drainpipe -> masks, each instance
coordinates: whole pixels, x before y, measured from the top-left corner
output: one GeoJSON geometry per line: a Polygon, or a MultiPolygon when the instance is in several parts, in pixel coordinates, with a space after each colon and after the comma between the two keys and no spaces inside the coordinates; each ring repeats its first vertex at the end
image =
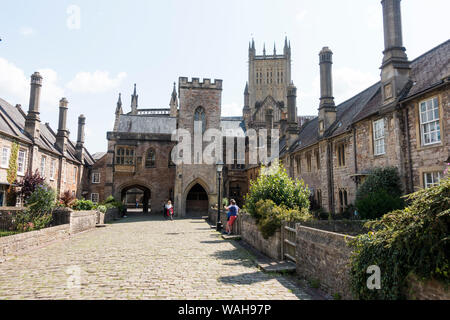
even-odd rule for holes
{"type": "MultiPolygon", "coordinates": [[[[408,193],[409,193],[414,191],[413,176],[412,160],[411,153],[411,145],[409,127],[409,122],[408,111],[405,107],[405,109],[403,109],[405,116],[405,127],[407,143],[408,153],[407,157],[408,157],[409,180],[409,190],[404,190],[408,193]]],[[[402,104],[400,104],[400,107],[402,107],[402,104]]],[[[406,185],[408,185],[406,180],[406,185]]]]}

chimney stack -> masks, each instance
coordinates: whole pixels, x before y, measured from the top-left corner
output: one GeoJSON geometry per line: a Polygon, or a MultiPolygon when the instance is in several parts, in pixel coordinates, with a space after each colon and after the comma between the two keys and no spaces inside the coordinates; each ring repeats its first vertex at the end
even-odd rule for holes
{"type": "Polygon", "coordinates": [[[68,140],[69,133],[66,127],[67,115],[68,106],[68,102],[66,98],[62,98],[60,101],[59,110],[59,120],[58,131],[56,137],[56,144],[60,151],[64,154],[66,150],[67,138],[68,140]]]}
{"type": "Polygon", "coordinates": [[[410,64],[406,54],[406,50],[403,46],[400,0],[382,0],[384,33],[384,40],[385,48],[383,53],[384,55],[381,70],[382,95],[383,99],[383,105],[389,104],[397,100],[399,94],[408,82],[410,73],[410,64]]]}
{"type": "Polygon", "coordinates": [[[28,132],[35,140],[39,136],[40,128],[39,130],[40,122],[39,112],[40,102],[40,95],[42,84],[42,77],[39,72],[35,72],[31,77],[30,99],[29,104],[29,109],[28,113],[26,117],[25,126],[25,131],[28,132]]]}
{"type": "Polygon", "coordinates": [[[333,53],[328,47],[324,47],[319,53],[320,67],[320,84],[321,94],[320,99],[319,114],[318,118],[319,122],[319,135],[323,136],[324,132],[336,121],[336,108],[333,95],[332,70],[332,57],[333,53]]]}
{"type": "Polygon", "coordinates": [[[134,84],[134,91],[132,96],[131,97],[131,114],[133,115],[137,115],[138,113],[138,96],[136,90],[136,84],[134,84]]]}
{"type": "Polygon", "coordinates": [[[76,151],[78,159],[82,162],[83,162],[84,158],[84,151],[85,131],[85,119],[86,119],[84,115],[80,115],[78,119],[78,134],[77,138],[76,151]]]}
{"type": "Polygon", "coordinates": [[[298,137],[299,131],[297,119],[297,108],[296,103],[297,93],[297,89],[292,81],[287,89],[287,102],[288,106],[287,107],[288,111],[287,118],[287,127],[286,134],[288,141],[288,147],[292,145],[296,141],[298,137]]]}

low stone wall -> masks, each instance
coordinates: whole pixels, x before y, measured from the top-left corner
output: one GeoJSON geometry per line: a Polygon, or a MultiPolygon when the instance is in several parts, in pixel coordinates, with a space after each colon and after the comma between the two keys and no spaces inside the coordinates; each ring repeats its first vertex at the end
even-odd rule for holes
{"type": "Polygon", "coordinates": [[[320,281],[320,287],[330,294],[338,294],[345,299],[351,299],[352,297],[349,285],[349,268],[348,264],[351,253],[351,249],[347,245],[347,241],[354,238],[350,236],[312,228],[303,226],[300,224],[296,224],[296,246],[297,274],[302,277],[311,280],[320,281]]]}
{"type": "Polygon", "coordinates": [[[241,213],[236,223],[239,224],[241,238],[253,247],[267,256],[273,259],[278,260],[282,260],[281,239],[281,231],[279,230],[271,237],[269,239],[265,239],[262,235],[257,226],[255,221],[249,214],[245,213],[241,213]]]}
{"type": "Polygon", "coordinates": [[[95,228],[95,227],[97,223],[97,212],[95,211],[72,211],[70,215],[70,234],[74,234],[95,228]]]}
{"type": "Polygon", "coordinates": [[[450,289],[445,287],[441,282],[435,280],[421,281],[415,276],[411,275],[408,279],[408,289],[406,295],[409,300],[450,300],[450,289]]]}
{"type": "Polygon", "coordinates": [[[311,220],[313,221],[300,222],[300,224],[304,226],[322,230],[349,235],[357,235],[369,232],[363,225],[368,221],[362,220],[311,220]]]}
{"type": "Polygon", "coordinates": [[[53,223],[52,221],[53,226],[68,224],[70,223],[70,217],[72,210],[69,208],[62,207],[58,207],[54,209],[52,213],[53,219],[53,223]]]}
{"type": "Polygon", "coordinates": [[[67,238],[69,235],[69,225],[68,224],[64,225],[58,226],[44,229],[0,238],[0,262],[2,258],[8,255],[15,254],[33,249],[54,241],[67,238]]]}
{"type": "Polygon", "coordinates": [[[120,212],[118,208],[110,208],[112,209],[108,209],[104,216],[103,222],[100,222],[100,224],[109,223],[120,218],[120,212]]]}

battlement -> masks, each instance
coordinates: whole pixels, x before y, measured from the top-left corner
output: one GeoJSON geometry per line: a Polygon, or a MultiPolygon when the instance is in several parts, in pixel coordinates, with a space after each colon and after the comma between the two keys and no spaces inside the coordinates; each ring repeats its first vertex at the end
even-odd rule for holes
{"type": "Polygon", "coordinates": [[[187,77],[180,77],[179,80],[179,87],[181,88],[185,88],[189,89],[193,88],[208,89],[213,89],[222,90],[222,86],[223,80],[214,79],[214,83],[211,83],[211,80],[207,78],[203,79],[203,83],[202,81],[201,83],[199,78],[192,78],[192,81],[189,81],[187,77]]]}

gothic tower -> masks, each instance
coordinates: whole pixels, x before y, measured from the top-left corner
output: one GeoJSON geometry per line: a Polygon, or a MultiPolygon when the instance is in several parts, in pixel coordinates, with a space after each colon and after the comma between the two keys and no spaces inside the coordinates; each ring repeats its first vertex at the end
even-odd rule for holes
{"type": "Polygon", "coordinates": [[[270,117],[274,128],[280,128],[281,116],[283,112],[287,112],[287,88],[291,81],[291,48],[286,36],[282,54],[277,54],[275,45],[273,54],[267,54],[264,44],[263,55],[256,55],[255,43],[253,39],[249,46],[249,74],[248,87],[245,91],[245,101],[249,103],[245,107],[244,114],[244,118],[249,118],[250,127],[259,128],[268,126],[265,122],[268,114],[272,113],[270,117]]]}

